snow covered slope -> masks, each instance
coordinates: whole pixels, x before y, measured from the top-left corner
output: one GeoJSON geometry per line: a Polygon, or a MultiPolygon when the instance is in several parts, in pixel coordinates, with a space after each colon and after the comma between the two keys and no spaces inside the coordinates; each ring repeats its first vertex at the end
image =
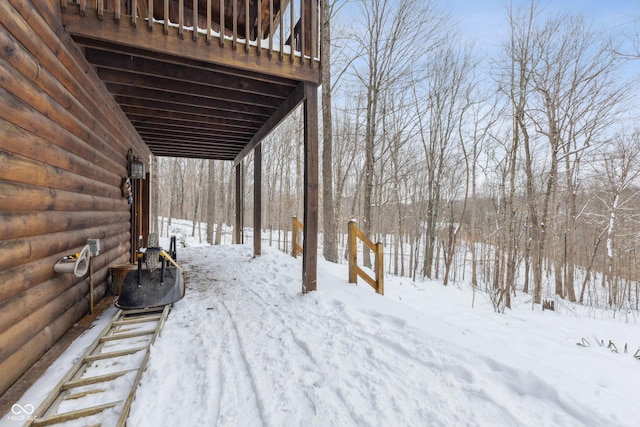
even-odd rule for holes
{"type": "Polygon", "coordinates": [[[455,287],[446,289],[437,283],[412,284],[405,279],[386,277],[386,296],[377,296],[367,284],[348,284],[346,266],[320,262],[317,292],[301,295],[301,260],[266,247],[263,257],[252,258],[250,246],[187,247],[178,254],[187,274],[187,296],[177,304],[155,346],[129,419],[131,426],[347,426],[358,425],[385,426],[635,426],[640,425],[640,362],[631,355],[640,345],[640,324],[537,311],[527,303],[505,314],[496,314],[483,294],[476,295],[476,308],[471,308],[471,293],[455,287]],[[617,344],[620,354],[595,344],[594,337],[617,344]],[[575,345],[584,338],[593,344],[587,348],[575,345]],[[627,342],[630,354],[621,352],[627,342]]]}

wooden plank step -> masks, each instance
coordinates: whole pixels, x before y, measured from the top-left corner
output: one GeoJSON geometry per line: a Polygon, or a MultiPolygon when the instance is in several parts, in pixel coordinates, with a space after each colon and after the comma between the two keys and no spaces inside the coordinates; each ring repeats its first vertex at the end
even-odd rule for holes
{"type": "Polygon", "coordinates": [[[124,316],[128,316],[136,314],[144,314],[159,313],[163,312],[164,306],[160,307],[145,309],[122,310],[121,316],[124,317],[124,316]]]}
{"type": "Polygon", "coordinates": [[[131,324],[142,323],[152,321],[156,321],[160,320],[162,316],[159,313],[158,315],[142,316],[133,317],[129,318],[125,318],[124,320],[120,320],[113,323],[114,326],[130,325],[131,324]]]}
{"type": "Polygon", "coordinates": [[[95,390],[90,390],[65,396],[62,400],[72,400],[77,399],[93,394],[98,394],[102,393],[106,391],[105,389],[93,389],[95,390]]]}
{"type": "Polygon", "coordinates": [[[136,332],[126,333],[114,334],[105,336],[99,339],[103,342],[132,338],[139,337],[156,333],[156,329],[151,330],[147,330],[136,332]]]}
{"type": "Polygon", "coordinates": [[[36,419],[32,421],[31,425],[39,427],[42,426],[48,426],[73,420],[97,414],[107,409],[114,407],[123,402],[123,400],[90,407],[65,413],[53,415],[45,418],[36,419]]]}
{"type": "Polygon", "coordinates": [[[73,388],[110,381],[118,378],[128,373],[138,371],[138,369],[132,369],[123,371],[92,377],[84,378],[74,381],[70,381],[65,383],[61,385],[61,390],[67,390],[73,388]]]}
{"type": "Polygon", "coordinates": [[[97,360],[101,360],[129,355],[139,352],[139,351],[148,350],[149,346],[143,346],[139,347],[117,351],[96,354],[88,356],[84,359],[86,363],[90,363],[97,360]]]}

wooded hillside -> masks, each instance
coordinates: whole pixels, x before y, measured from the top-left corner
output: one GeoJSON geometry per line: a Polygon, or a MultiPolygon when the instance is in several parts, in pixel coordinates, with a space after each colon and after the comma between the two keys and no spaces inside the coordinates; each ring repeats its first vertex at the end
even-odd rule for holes
{"type": "MultiPolygon", "coordinates": [[[[354,216],[374,239],[386,242],[386,272],[414,278],[442,279],[446,284],[464,279],[489,292],[508,307],[513,293],[527,292],[537,304],[544,299],[567,299],[594,306],[638,310],[640,273],[637,256],[639,247],[640,131],[626,112],[639,110],[633,93],[637,76],[630,74],[627,58],[621,55],[627,35],[621,26],[613,36],[578,15],[545,16],[535,3],[530,10],[506,10],[504,18],[510,32],[488,59],[481,47],[470,47],[457,36],[450,17],[432,2],[417,8],[414,1],[361,1],[348,29],[339,21],[341,1],[329,2],[325,23],[333,19],[332,92],[330,137],[323,142],[331,151],[330,162],[324,156],[324,172],[331,171],[330,194],[338,233],[346,233],[347,221],[354,216]]],[[[219,224],[232,224],[232,176],[229,164],[161,158],[160,215],[219,224]]],[[[295,116],[264,141],[264,221],[272,244],[288,251],[283,231],[290,230],[291,215],[301,215],[301,123],[295,116]]],[[[245,224],[251,226],[251,158],[245,165],[245,224]]]]}

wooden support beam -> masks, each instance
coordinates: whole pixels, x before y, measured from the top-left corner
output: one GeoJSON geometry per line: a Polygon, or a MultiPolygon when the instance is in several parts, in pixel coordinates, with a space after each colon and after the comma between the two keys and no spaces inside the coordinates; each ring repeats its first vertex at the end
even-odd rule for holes
{"type": "Polygon", "coordinates": [[[261,239],[262,217],[261,213],[262,209],[262,145],[259,145],[254,148],[254,211],[253,216],[254,238],[254,256],[261,256],[261,239]]]}
{"type": "MultiPolygon", "coordinates": [[[[88,61],[97,68],[115,70],[135,74],[152,76],[189,83],[195,82],[199,85],[244,92],[265,96],[279,97],[285,90],[297,87],[291,81],[260,74],[256,76],[240,71],[234,72],[226,67],[216,66],[205,67],[203,63],[159,54],[154,56],[149,53],[134,48],[124,47],[122,53],[113,51],[117,48],[108,43],[88,42],[80,39],[78,45],[86,47],[85,54],[88,61]]],[[[200,94],[200,90],[193,92],[200,94]]]]}
{"type": "Polygon", "coordinates": [[[208,101],[209,105],[191,104],[184,103],[189,101],[188,97],[183,97],[183,103],[172,96],[167,97],[160,91],[144,99],[144,94],[138,93],[139,90],[148,93],[155,91],[142,88],[131,90],[133,96],[118,95],[119,89],[111,84],[106,85],[113,91],[116,99],[127,114],[132,113],[132,108],[136,108],[133,112],[148,117],[156,117],[162,114],[180,117],[184,120],[203,122],[207,121],[206,117],[213,118],[222,118],[231,123],[245,124],[256,129],[272,113],[273,109],[262,107],[245,105],[240,108],[230,108],[224,109],[224,101],[208,101]],[[234,112],[238,112],[237,117],[227,117],[234,112]]]}
{"type": "MultiPolygon", "coordinates": [[[[185,81],[175,78],[171,78],[147,75],[126,71],[104,68],[98,68],[98,75],[103,82],[122,85],[128,88],[143,88],[156,90],[161,87],[163,93],[170,94],[179,94],[179,96],[196,97],[206,100],[214,100],[226,102],[231,102],[243,104],[254,105],[275,109],[282,103],[283,99],[277,96],[274,89],[269,91],[271,95],[259,95],[252,91],[241,92],[227,88],[223,88],[218,85],[207,85],[185,81]],[[253,94],[250,101],[246,100],[246,92],[253,94]]],[[[257,87],[254,83],[253,88],[257,87]]]]}
{"type": "Polygon", "coordinates": [[[236,164],[239,162],[254,148],[283,120],[305,99],[305,83],[300,83],[290,94],[288,97],[256,133],[249,143],[236,158],[234,162],[236,164]]]}
{"type": "Polygon", "coordinates": [[[313,83],[304,83],[304,93],[305,97],[304,106],[304,223],[303,221],[305,235],[303,243],[303,293],[316,290],[317,278],[318,207],[318,119],[317,92],[317,85],[313,83]]]}
{"type": "Polygon", "coordinates": [[[239,162],[235,168],[235,216],[234,239],[234,244],[243,244],[243,209],[244,205],[243,194],[243,170],[243,163],[239,162]]]}

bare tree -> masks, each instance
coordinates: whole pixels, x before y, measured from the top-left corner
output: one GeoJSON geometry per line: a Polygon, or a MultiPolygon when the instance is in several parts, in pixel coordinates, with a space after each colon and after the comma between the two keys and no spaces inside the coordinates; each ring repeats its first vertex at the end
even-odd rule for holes
{"type": "MultiPolygon", "coordinates": [[[[355,75],[358,80],[365,88],[367,101],[365,119],[365,148],[363,210],[363,220],[361,228],[365,234],[370,234],[372,219],[372,201],[374,189],[374,178],[379,126],[379,117],[383,92],[412,84],[417,69],[428,52],[441,43],[447,18],[437,11],[431,2],[417,4],[409,0],[401,0],[394,2],[387,0],[362,0],[359,2],[364,22],[358,27],[362,32],[353,34],[362,61],[356,62],[355,75]]],[[[371,266],[369,251],[364,249],[364,265],[371,266]]]]}
{"type": "MultiPolygon", "coordinates": [[[[640,175],[640,131],[635,131],[630,137],[620,136],[616,139],[615,144],[612,150],[601,155],[601,161],[597,163],[603,170],[605,177],[601,181],[603,185],[597,195],[598,199],[606,209],[606,254],[605,277],[609,292],[609,305],[621,304],[618,283],[619,274],[616,263],[620,262],[621,254],[618,250],[625,245],[620,241],[623,236],[619,234],[622,230],[620,225],[624,219],[630,215],[637,217],[636,210],[630,207],[640,198],[640,191],[637,186],[637,179],[640,175]]],[[[632,234],[633,238],[637,238],[632,234]]]]}
{"type": "Polygon", "coordinates": [[[419,137],[423,151],[422,155],[427,176],[425,182],[425,198],[421,201],[426,205],[423,219],[424,225],[424,248],[422,273],[424,277],[434,278],[433,270],[436,259],[438,224],[442,198],[442,187],[448,165],[448,156],[457,150],[458,130],[461,125],[461,119],[469,105],[468,94],[470,77],[473,67],[469,52],[458,53],[456,44],[452,41],[436,49],[425,69],[424,86],[414,91],[417,119],[420,125],[419,137]]]}
{"type": "Polygon", "coordinates": [[[547,217],[560,211],[560,201],[566,207],[564,217],[550,222],[555,249],[564,256],[554,256],[555,264],[556,294],[575,302],[574,279],[575,257],[575,233],[577,210],[577,199],[581,162],[584,154],[598,144],[606,141],[603,132],[616,120],[616,111],[622,104],[625,85],[618,77],[619,61],[601,41],[601,36],[589,27],[581,17],[563,16],[548,21],[537,37],[537,48],[540,58],[532,74],[533,86],[542,114],[531,112],[531,117],[538,131],[548,140],[551,156],[550,169],[543,205],[542,220],[545,224],[547,217]],[[559,181],[563,167],[565,182],[562,188],[559,181]],[[566,273],[561,275],[564,266],[566,273]]]}
{"type": "Polygon", "coordinates": [[[323,220],[323,256],[329,261],[338,263],[338,249],[336,215],[334,203],[333,172],[333,138],[331,65],[331,18],[336,1],[326,1],[321,2],[322,24],[321,53],[322,71],[322,102],[323,134],[322,161],[322,198],[323,220]]]}

